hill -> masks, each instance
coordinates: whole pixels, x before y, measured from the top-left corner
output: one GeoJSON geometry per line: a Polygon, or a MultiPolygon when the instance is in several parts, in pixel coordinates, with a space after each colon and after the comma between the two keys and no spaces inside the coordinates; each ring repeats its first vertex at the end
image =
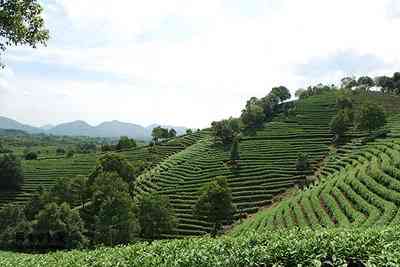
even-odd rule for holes
{"type": "Polygon", "coordinates": [[[329,156],[316,174],[317,184],[296,193],[273,206],[259,213],[254,217],[238,225],[232,230],[231,235],[241,235],[251,231],[263,231],[267,229],[292,228],[297,227],[317,229],[324,227],[363,227],[393,225],[398,225],[400,221],[400,139],[399,133],[400,119],[398,112],[394,112],[396,97],[391,99],[380,97],[372,98],[378,102],[385,100],[385,106],[392,116],[389,118],[387,127],[390,131],[389,136],[366,142],[365,138],[357,138],[343,146],[329,156]]]}
{"type": "Polygon", "coordinates": [[[43,131],[39,128],[20,123],[17,121],[4,117],[0,116],[0,129],[8,129],[19,130],[24,131],[30,133],[39,133],[43,131]]]}
{"type": "MultiPolygon", "coordinates": [[[[153,128],[161,125],[158,124],[153,124],[146,127],[136,124],[122,122],[115,120],[101,123],[96,126],[92,126],[84,121],[79,120],[52,126],[54,125],[46,125],[40,128],[22,124],[14,120],[0,116],[0,129],[11,129],[24,131],[31,134],[36,134],[40,133],[64,136],[80,136],[97,137],[118,138],[122,136],[127,136],[139,140],[150,141],[153,128]]],[[[161,126],[169,129],[174,128],[178,135],[186,134],[187,127],[165,126],[161,126]]]]}

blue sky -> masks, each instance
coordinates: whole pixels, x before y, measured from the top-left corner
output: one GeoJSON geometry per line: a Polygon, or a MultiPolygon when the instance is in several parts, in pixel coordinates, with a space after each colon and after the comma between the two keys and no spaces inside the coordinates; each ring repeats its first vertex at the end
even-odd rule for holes
{"type": "Polygon", "coordinates": [[[400,2],[395,0],[342,0],[332,1],[310,0],[305,1],[291,0],[152,0],[146,1],[130,0],[94,0],[42,0],[51,37],[48,46],[35,49],[20,47],[9,49],[3,57],[7,67],[0,72],[0,114],[34,125],[54,124],[74,120],[84,120],[92,124],[114,119],[146,125],[156,123],[202,127],[208,126],[211,121],[231,116],[238,116],[247,99],[252,96],[263,97],[272,86],[285,85],[294,92],[298,88],[319,82],[336,83],[344,76],[368,74],[372,76],[391,73],[400,69],[400,38],[397,33],[400,26],[400,2]]]}

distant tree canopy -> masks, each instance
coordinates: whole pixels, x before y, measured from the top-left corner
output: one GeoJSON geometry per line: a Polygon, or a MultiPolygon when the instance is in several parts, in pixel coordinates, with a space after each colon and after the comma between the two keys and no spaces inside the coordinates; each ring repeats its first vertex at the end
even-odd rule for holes
{"type": "Polygon", "coordinates": [[[32,151],[30,151],[26,153],[24,157],[26,161],[27,160],[37,160],[38,156],[36,152],[32,151]]]}
{"type": "Polygon", "coordinates": [[[298,89],[295,94],[299,99],[304,99],[308,97],[322,94],[328,92],[336,91],[337,89],[335,85],[330,85],[318,84],[315,86],[310,86],[306,89],[298,89]]]}
{"type": "Polygon", "coordinates": [[[384,93],[391,94],[399,95],[400,93],[400,72],[395,72],[392,77],[384,76],[380,76],[375,78],[376,85],[380,87],[382,92],[384,93]]]}
{"type": "Polygon", "coordinates": [[[42,8],[37,0],[0,0],[0,48],[3,52],[10,46],[23,45],[27,45],[35,48],[39,44],[45,44],[49,37],[48,31],[44,27],[44,21],[42,17],[42,8]]]}
{"type": "Polygon", "coordinates": [[[121,136],[117,145],[116,144],[116,149],[119,150],[128,149],[133,148],[137,146],[136,141],[133,139],[131,139],[126,136],[122,136],[122,138],[121,136]]]}
{"type": "Polygon", "coordinates": [[[283,86],[273,87],[268,95],[260,99],[253,97],[248,100],[245,107],[242,111],[241,120],[244,126],[248,128],[256,128],[262,126],[265,121],[270,121],[275,113],[278,112],[278,108],[280,103],[290,98],[291,96],[289,90],[283,86]]]}
{"type": "Polygon", "coordinates": [[[193,130],[191,129],[187,129],[186,132],[186,134],[192,134],[193,132],[193,130]]]}
{"type": "Polygon", "coordinates": [[[24,180],[23,170],[22,169],[20,160],[14,155],[12,154],[3,154],[5,155],[0,155],[0,189],[12,189],[19,188],[22,184],[24,180]]]}
{"type": "Polygon", "coordinates": [[[162,233],[170,233],[176,225],[176,220],[174,212],[170,203],[168,197],[153,193],[154,194],[145,194],[139,202],[138,210],[139,208],[138,217],[139,221],[141,230],[141,236],[144,238],[153,240],[154,239],[160,238],[162,233]]]}
{"type": "Polygon", "coordinates": [[[153,128],[152,133],[153,141],[157,143],[159,140],[174,137],[176,136],[176,130],[172,128],[169,131],[167,128],[163,128],[160,126],[153,128]]]}
{"type": "Polygon", "coordinates": [[[225,120],[212,122],[211,126],[213,133],[214,136],[216,140],[220,140],[223,144],[228,144],[232,142],[234,138],[240,131],[240,119],[230,118],[225,120]]]}
{"type": "Polygon", "coordinates": [[[230,221],[233,217],[234,211],[235,213],[235,208],[232,202],[232,194],[225,177],[216,177],[207,184],[202,188],[201,193],[195,205],[193,210],[196,215],[200,217],[204,217],[210,222],[214,224],[212,235],[215,236],[222,226],[224,222],[230,221]]]}
{"type": "Polygon", "coordinates": [[[366,102],[364,103],[363,103],[357,115],[356,119],[357,125],[356,125],[358,129],[367,130],[370,132],[374,130],[376,130],[382,127],[383,127],[386,122],[386,117],[383,107],[375,103],[370,102],[366,102]]]}

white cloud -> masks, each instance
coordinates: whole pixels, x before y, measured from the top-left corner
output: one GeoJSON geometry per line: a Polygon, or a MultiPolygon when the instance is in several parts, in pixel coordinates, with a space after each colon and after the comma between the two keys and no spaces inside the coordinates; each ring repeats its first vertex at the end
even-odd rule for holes
{"type": "MultiPolygon", "coordinates": [[[[77,119],[85,119],[92,123],[110,119],[117,119],[148,124],[155,122],[201,127],[207,126],[210,121],[233,115],[238,115],[247,98],[254,95],[263,96],[273,85],[284,84],[293,90],[319,80],[334,82],[348,69],[344,66],[316,75],[296,72],[297,67],[322,60],[325,65],[342,51],[352,51],[359,56],[372,55],[385,63],[383,68],[367,69],[372,74],[393,70],[400,62],[398,50],[400,39],[396,33],[400,25],[400,18],[388,14],[393,5],[393,0],[322,1],[318,0],[298,1],[294,0],[254,1],[181,0],[159,1],[117,0],[112,2],[104,0],[55,0],[45,2],[46,15],[54,37],[48,47],[33,51],[29,49],[15,49],[7,56],[10,67],[38,62],[49,65],[49,77],[35,77],[35,69],[30,73],[16,71],[15,76],[47,98],[58,103],[57,95],[60,90],[66,93],[64,106],[60,104],[51,107],[58,111],[50,115],[46,107],[40,109],[42,121],[50,122],[77,119]],[[66,73],[64,81],[51,79],[51,66],[66,66],[87,72],[93,71],[106,74],[97,81],[84,81],[66,73]],[[110,78],[116,75],[128,78],[117,82],[110,78]],[[68,108],[73,105],[73,114],[68,108]]],[[[11,114],[22,114],[22,107],[10,107],[7,111],[11,114]]],[[[37,117],[30,117],[28,121],[39,123],[37,117]]],[[[24,87],[20,82],[15,88],[24,87]]]]}

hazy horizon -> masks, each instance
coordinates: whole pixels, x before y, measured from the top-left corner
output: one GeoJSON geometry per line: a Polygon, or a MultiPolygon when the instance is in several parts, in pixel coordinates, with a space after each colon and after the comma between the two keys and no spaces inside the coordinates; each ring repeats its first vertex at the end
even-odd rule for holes
{"type": "Polygon", "coordinates": [[[208,127],[211,121],[233,116],[238,116],[247,99],[252,96],[263,97],[273,86],[286,85],[293,93],[296,89],[320,82],[338,83],[341,77],[352,75],[389,75],[400,68],[400,55],[398,51],[400,40],[396,33],[400,25],[400,2],[393,0],[317,1],[274,0],[270,1],[210,0],[133,1],[115,0],[111,6],[107,0],[88,1],[68,0],[43,0],[44,17],[51,36],[47,46],[36,49],[21,47],[9,49],[2,59],[7,67],[0,71],[0,115],[11,118],[23,123],[38,126],[82,120],[94,126],[104,121],[118,120],[147,126],[154,123],[199,128],[208,127]]]}

